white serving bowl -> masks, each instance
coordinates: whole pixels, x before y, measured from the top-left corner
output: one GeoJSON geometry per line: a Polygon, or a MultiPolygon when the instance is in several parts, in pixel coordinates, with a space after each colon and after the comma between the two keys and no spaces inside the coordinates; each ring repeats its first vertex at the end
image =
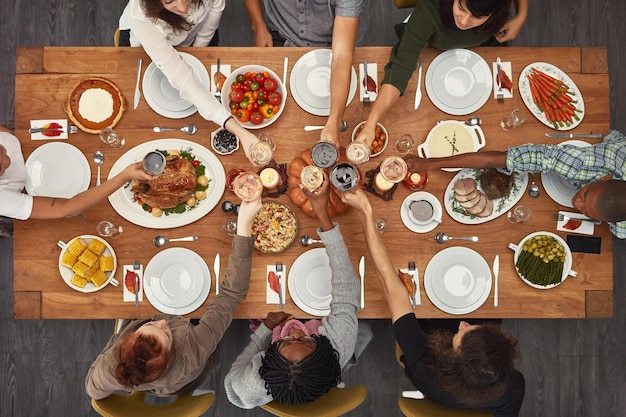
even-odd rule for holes
{"type": "Polygon", "coordinates": [[[254,124],[250,121],[246,122],[238,122],[244,127],[248,129],[262,129],[274,123],[280,116],[284,110],[286,98],[286,89],[284,83],[277,74],[268,68],[260,65],[246,65],[233,70],[231,73],[226,79],[222,88],[222,105],[230,111],[229,104],[230,102],[229,95],[231,91],[231,86],[236,80],[237,75],[249,72],[267,72],[277,81],[278,85],[276,91],[280,92],[283,101],[280,103],[278,112],[271,119],[264,119],[262,123],[258,124],[254,124]]]}

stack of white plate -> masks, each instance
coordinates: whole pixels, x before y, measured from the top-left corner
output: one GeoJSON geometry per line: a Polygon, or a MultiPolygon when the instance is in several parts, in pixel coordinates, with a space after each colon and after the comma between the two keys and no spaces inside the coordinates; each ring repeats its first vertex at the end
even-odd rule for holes
{"type": "Polygon", "coordinates": [[[327,316],[330,312],[330,306],[332,287],[331,280],[332,274],[325,248],[315,248],[304,253],[297,258],[291,267],[288,277],[288,288],[290,296],[296,305],[304,312],[316,316],[327,316]]]}

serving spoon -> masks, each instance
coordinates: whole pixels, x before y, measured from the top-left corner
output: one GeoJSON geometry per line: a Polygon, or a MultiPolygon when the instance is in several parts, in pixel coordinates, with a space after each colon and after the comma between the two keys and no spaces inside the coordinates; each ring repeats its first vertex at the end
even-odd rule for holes
{"type": "Polygon", "coordinates": [[[534,177],[534,173],[530,173],[531,179],[531,183],[528,190],[528,193],[531,198],[537,198],[539,195],[539,187],[535,184],[534,177]]]}
{"type": "Polygon", "coordinates": [[[188,124],[180,128],[176,128],[158,127],[154,127],[153,130],[156,133],[164,132],[169,131],[175,131],[179,130],[189,135],[192,135],[196,133],[198,129],[197,128],[194,124],[188,124]]]}
{"type": "Polygon", "coordinates": [[[93,156],[93,160],[97,167],[97,173],[96,186],[99,186],[101,183],[101,173],[100,168],[103,163],[105,159],[105,158],[104,154],[100,151],[99,150],[95,152],[93,156]]]}
{"type": "Polygon", "coordinates": [[[307,235],[303,235],[300,239],[300,244],[303,246],[309,246],[315,243],[322,243],[322,240],[317,240],[307,235]]]}
{"type": "MultiPolygon", "coordinates": [[[[316,126],[308,125],[304,127],[305,132],[306,131],[322,130],[325,126],[316,126]]],[[[347,130],[348,125],[346,121],[342,121],[342,122],[339,129],[340,132],[343,132],[347,130]]]]}
{"type": "Polygon", "coordinates": [[[463,237],[451,237],[442,232],[440,232],[436,234],[435,239],[436,242],[442,244],[450,240],[465,240],[475,242],[479,241],[477,236],[463,237]]]}
{"type": "Polygon", "coordinates": [[[196,241],[199,237],[194,235],[190,236],[179,238],[168,239],[167,237],[161,235],[157,235],[153,240],[153,244],[157,247],[161,247],[165,246],[168,242],[187,241],[196,241]]]}
{"type": "Polygon", "coordinates": [[[465,121],[465,124],[469,126],[477,126],[481,125],[482,122],[480,118],[478,117],[474,116],[465,121]]]}

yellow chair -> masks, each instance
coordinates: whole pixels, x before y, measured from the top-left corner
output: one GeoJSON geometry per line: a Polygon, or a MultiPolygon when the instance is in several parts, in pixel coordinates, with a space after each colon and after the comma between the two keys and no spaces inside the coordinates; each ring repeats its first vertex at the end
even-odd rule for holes
{"type": "Polygon", "coordinates": [[[404,8],[414,8],[419,0],[394,0],[395,7],[399,9],[404,8]]]}
{"type": "Polygon", "coordinates": [[[91,403],[94,410],[104,417],[170,417],[174,416],[179,417],[199,417],[211,407],[215,400],[215,392],[210,392],[202,395],[194,396],[189,395],[179,396],[171,403],[164,405],[152,405],[146,404],[145,400],[146,392],[134,391],[130,395],[125,395],[113,394],[103,399],[98,400],[92,399],[91,403]]]}
{"type": "Polygon", "coordinates": [[[398,402],[400,408],[404,416],[409,417],[493,417],[492,413],[468,409],[452,408],[444,406],[432,400],[425,398],[420,400],[401,397],[398,402]]]}
{"type": "Polygon", "coordinates": [[[119,27],[115,32],[114,35],[114,45],[115,47],[119,47],[120,31],[119,27]]]}
{"type": "Polygon", "coordinates": [[[271,402],[260,406],[264,410],[278,417],[300,417],[304,416],[311,417],[338,417],[358,407],[365,399],[367,395],[367,389],[365,385],[358,385],[350,387],[342,388],[334,387],[327,393],[313,402],[304,404],[292,405],[282,404],[276,401],[271,402]]]}

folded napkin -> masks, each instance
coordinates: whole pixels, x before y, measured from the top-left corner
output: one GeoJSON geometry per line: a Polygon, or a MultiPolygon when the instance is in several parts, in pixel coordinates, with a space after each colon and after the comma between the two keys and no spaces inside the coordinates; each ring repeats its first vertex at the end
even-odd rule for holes
{"type": "MultiPolygon", "coordinates": [[[[271,288],[270,283],[270,277],[270,273],[276,273],[276,265],[267,265],[267,271],[265,279],[266,281],[266,304],[279,304],[279,297],[278,293],[271,288]]],[[[283,303],[284,305],[286,300],[285,296],[286,292],[287,268],[283,263],[283,270],[281,276],[280,285],[283,296],[283,303]]]]}
{"type": "MultiPolygon", "coordinates": [[[[589,235],[593,235],[594,231],[594,224],[590,222],[582,221],[576,221],[571,219],[567,219],[569,220],[557,221],[557,230],[567,232],[573,233],[577,233],[589,235]]],[[[580,213],[574,212],[559,211],[559,214],[562,214],[571,218],[584,217],[580,213]]]]}
{"type": "MultiPolygon", "coordinates": [[[[419,282],[419,271],[417,267],[416,267],[413,278],[415,285],[415,304],[417,305],[421,305],[420,285],[419,282]]],[[[411,274],[411,271],[407,268],[403,268],[405,269],[399,269],[400,272],[408,274],[411,274]]],[[[411,296],[407,293],[409,300],[411,300],[411,296]]]]}
{"type": "MultiPolygon", "coordinates": [[[[211,83],[210,92],[214,94],[217,90],[216,78],[217,66],[216,64],[212,64],[210,72],[211,76],[211,83]]],[[[220,64],[220,72],[227,78],[231,73],[231,65],[224,65],[220,64]]],[[[222,78],[221,86],[223,90],[223,86],[225,78],[222,78]]]]}
{"type": "MultiPolygon", "coordinates": [[[[127,272],[129,271],[134,272],[132,263],[131,265],[123,265],[122,285],[123,289],[123,298],[124,302],[135,302],[134,285],[134,275],[130,279],[130,273],[128,283],[126,281],[127,272]]],[[[139,271],[136,272],[139,277],[138,288],[139,297],[139,301],[143,301],[143,265],[141,265],[139,271]]]]}
{"type": "Polygon", "coordinates": [[[62,131],[57,132],[35,133],[31,133],[31,140],[49,140],[64,139],[68,139],[68,123],[66,119],[53,119],[49,120],[30,120],[30,128],[38,128],[51,127],[51,123],[56,123],[62,127],[62,131]]]}
{"type": "MultiPolygon", "coordinates": [[[[501,62],[501,69],[511,81],[512,85],[513,78],[512,77],[512,71],[511,62],[501,62]]],[[[498,88],[498,84],[496,76],[497,74],[497,62],[492,62],[493,70],[493,96],[495,99],[497,94],[498,88]]],[[[502,91],[505,99],[508,98],[512,98],[513,96],[512,92],[514,87],[511,87],[511,90],[505,88],[503,82],[502,87],[502,91]]]]}
{"type": "MultiPolygon", "coordinates": [[[[375,101],[378,93],[378,87],[377,68],[377,63],[367,63],[367,73],[368,77],[372,79],[374,85],[368,90],[370,101],[371,102],[375,101]]],[[[364,70],[363,63],[359,63],[359,97],[362,102],[365,90],[364,79],[365,75],[364,70]]]]}

